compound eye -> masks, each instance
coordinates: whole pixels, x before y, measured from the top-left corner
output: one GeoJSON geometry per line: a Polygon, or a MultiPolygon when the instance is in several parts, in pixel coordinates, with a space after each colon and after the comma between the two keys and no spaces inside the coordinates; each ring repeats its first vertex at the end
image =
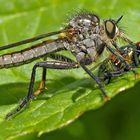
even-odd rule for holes
{"type": "Polygon", "coordinates": [[[113,39],[118,31],[118,29],[116,25],[113,21],[109,20],[106,20],[108,21],[105,21],[105,29],[106,33],[109,38],[113,39]]]}

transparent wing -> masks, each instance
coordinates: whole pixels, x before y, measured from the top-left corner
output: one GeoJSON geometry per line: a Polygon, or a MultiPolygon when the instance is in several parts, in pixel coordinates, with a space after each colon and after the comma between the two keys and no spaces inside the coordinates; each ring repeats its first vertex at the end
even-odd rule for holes
{"type": "Polygon", "coordinates": [[[37,41],[38,40],[51,36],[52,36],[62,33],[66,32],[66,30],[59,30],[61,31],[57,31],[48,33],[33,37],[33,38],[26,39],[18,42],[13,43],[6,45],[0,47],[0,51],[3,50],[15,47],[25,44],[26,44],[37,41]]]}

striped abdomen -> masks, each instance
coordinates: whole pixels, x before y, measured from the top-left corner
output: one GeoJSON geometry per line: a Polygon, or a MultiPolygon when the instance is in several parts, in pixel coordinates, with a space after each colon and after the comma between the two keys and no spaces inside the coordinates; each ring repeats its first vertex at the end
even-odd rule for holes
{"type": "Polygon", "coordinates": [[[14,52],[9,54],[5,54],[1,56],[0,57],[0,68],[6,68],[22,65],[26,63],[32,62],[34,60],[40,57],[42,57],[48,54],[49,53],[51,53],[64,48],[64,45],[61,39],[57,39],[59,40],[51,41],[45,41],[41,43],[31,47],[31,48],[24,49],[20,51],[14,52]]]}

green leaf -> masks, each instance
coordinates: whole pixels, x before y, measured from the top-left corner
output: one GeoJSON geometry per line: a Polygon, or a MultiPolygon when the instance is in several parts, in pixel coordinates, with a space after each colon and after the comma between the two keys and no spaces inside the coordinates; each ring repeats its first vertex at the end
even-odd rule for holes
{"type": "MultiPolygon", "coordinates": [[[[75,70],[71,71],[60,71],[60,72],[49,70],[47,78],[47,84],[48,90],[42,95],[38,98],[30,103],[30,104],[26,109],[11,120],[4,120],[5,115],[12,110],[18,105],[18,101],[22,98],[26,96],[28,86],[30,78],[31,71],[33,66],[35,62],[17,68],[5,69],[0,70],[0,132],[0,139],[13,139],[21,135],[25,135],[29,133],[35,132],[39,135],[59,128],[69,124],[85,112],[92,109],[97,109],[105,103],[101,96],[101,92],[92,80],[84,73],[82,69],[75,70]]],[[[126,26],[128,30],[127,31],[129,35],[134,41],[139,40],[139,36],[140,28],[134,31],[133,27],[139,27],[139,20],[140,15],[138,11],[139,9],[138,4],[138,0],[134,2],[131,0],[126,5],[126,1],[105,1],[107,0],[98,1],[88,0],[90,1],[83,0],[73,1],[67,2],[63,0],[41,0],[43,1],[35,0],[26,1],[24,0],[10,0],[12,1],[4,0],[0,0],[0,45],[2,45],[13,42],[17,41],[37,35],[52,31],[58,30],[62,25],[65,20],[67,13],[73,13],[72,9],[76,10],[80,8],[94,11],[100,15],[100,17],[104,19],[110,17],[110,16],[116,18],[123,14],[125,16],[122,22],[122,25],[126,26]]],[[[138,78],[137,80],[131,72],[125,75],[114,79],[110,84],[105,87],[105,89],[110,97],[113,97],[121,91],[133,87],[139,80],[138,78]]],[[[37,81],[40,81],[41,73],[40,69],[37,75],[37,81]]],[[[8,52],[10,50],[6,51],[0,52],[2,54],[8,52]]],[[[19,50],[19,48],[15,49],[11,49],[11,51],[19,50]]],[[[140,73],[140,68],[136,70],[140,73]]],[[[40,83],[37,82],[36,86],[40,83]]]]}

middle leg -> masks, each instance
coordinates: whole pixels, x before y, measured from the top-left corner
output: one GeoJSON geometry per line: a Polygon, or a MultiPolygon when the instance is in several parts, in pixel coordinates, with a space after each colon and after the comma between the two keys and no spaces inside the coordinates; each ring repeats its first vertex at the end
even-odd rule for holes
{"type": "MultiPolygon", "coordinates": [[[[54,53],[52,54],[47,55],[49,56],[44,57],[44,61],[48,61],[47,60],[48,57],[54,60],[57,60],[61,62],[72,63],[74,63],[74,59],[73,61],[72,59],[61,54],[54,53]]],[[[47,89],[46,85],[46,81],[47,69],[45,68],[43,68],[42,75],[42,79],[37,90],[34,92],[34,96],[38,96],[40,94],[46,89],[47,89]]]]}
{"type": "Polygon", "coordinates": [[[46,79],[47,69],[45,68],[43,68],[42,75],[42,79],[39,85],[39,88],[34,92],[34,96],[38,96],[40,94],[46,89],[47,89],[46,84],[46,79]]]}

